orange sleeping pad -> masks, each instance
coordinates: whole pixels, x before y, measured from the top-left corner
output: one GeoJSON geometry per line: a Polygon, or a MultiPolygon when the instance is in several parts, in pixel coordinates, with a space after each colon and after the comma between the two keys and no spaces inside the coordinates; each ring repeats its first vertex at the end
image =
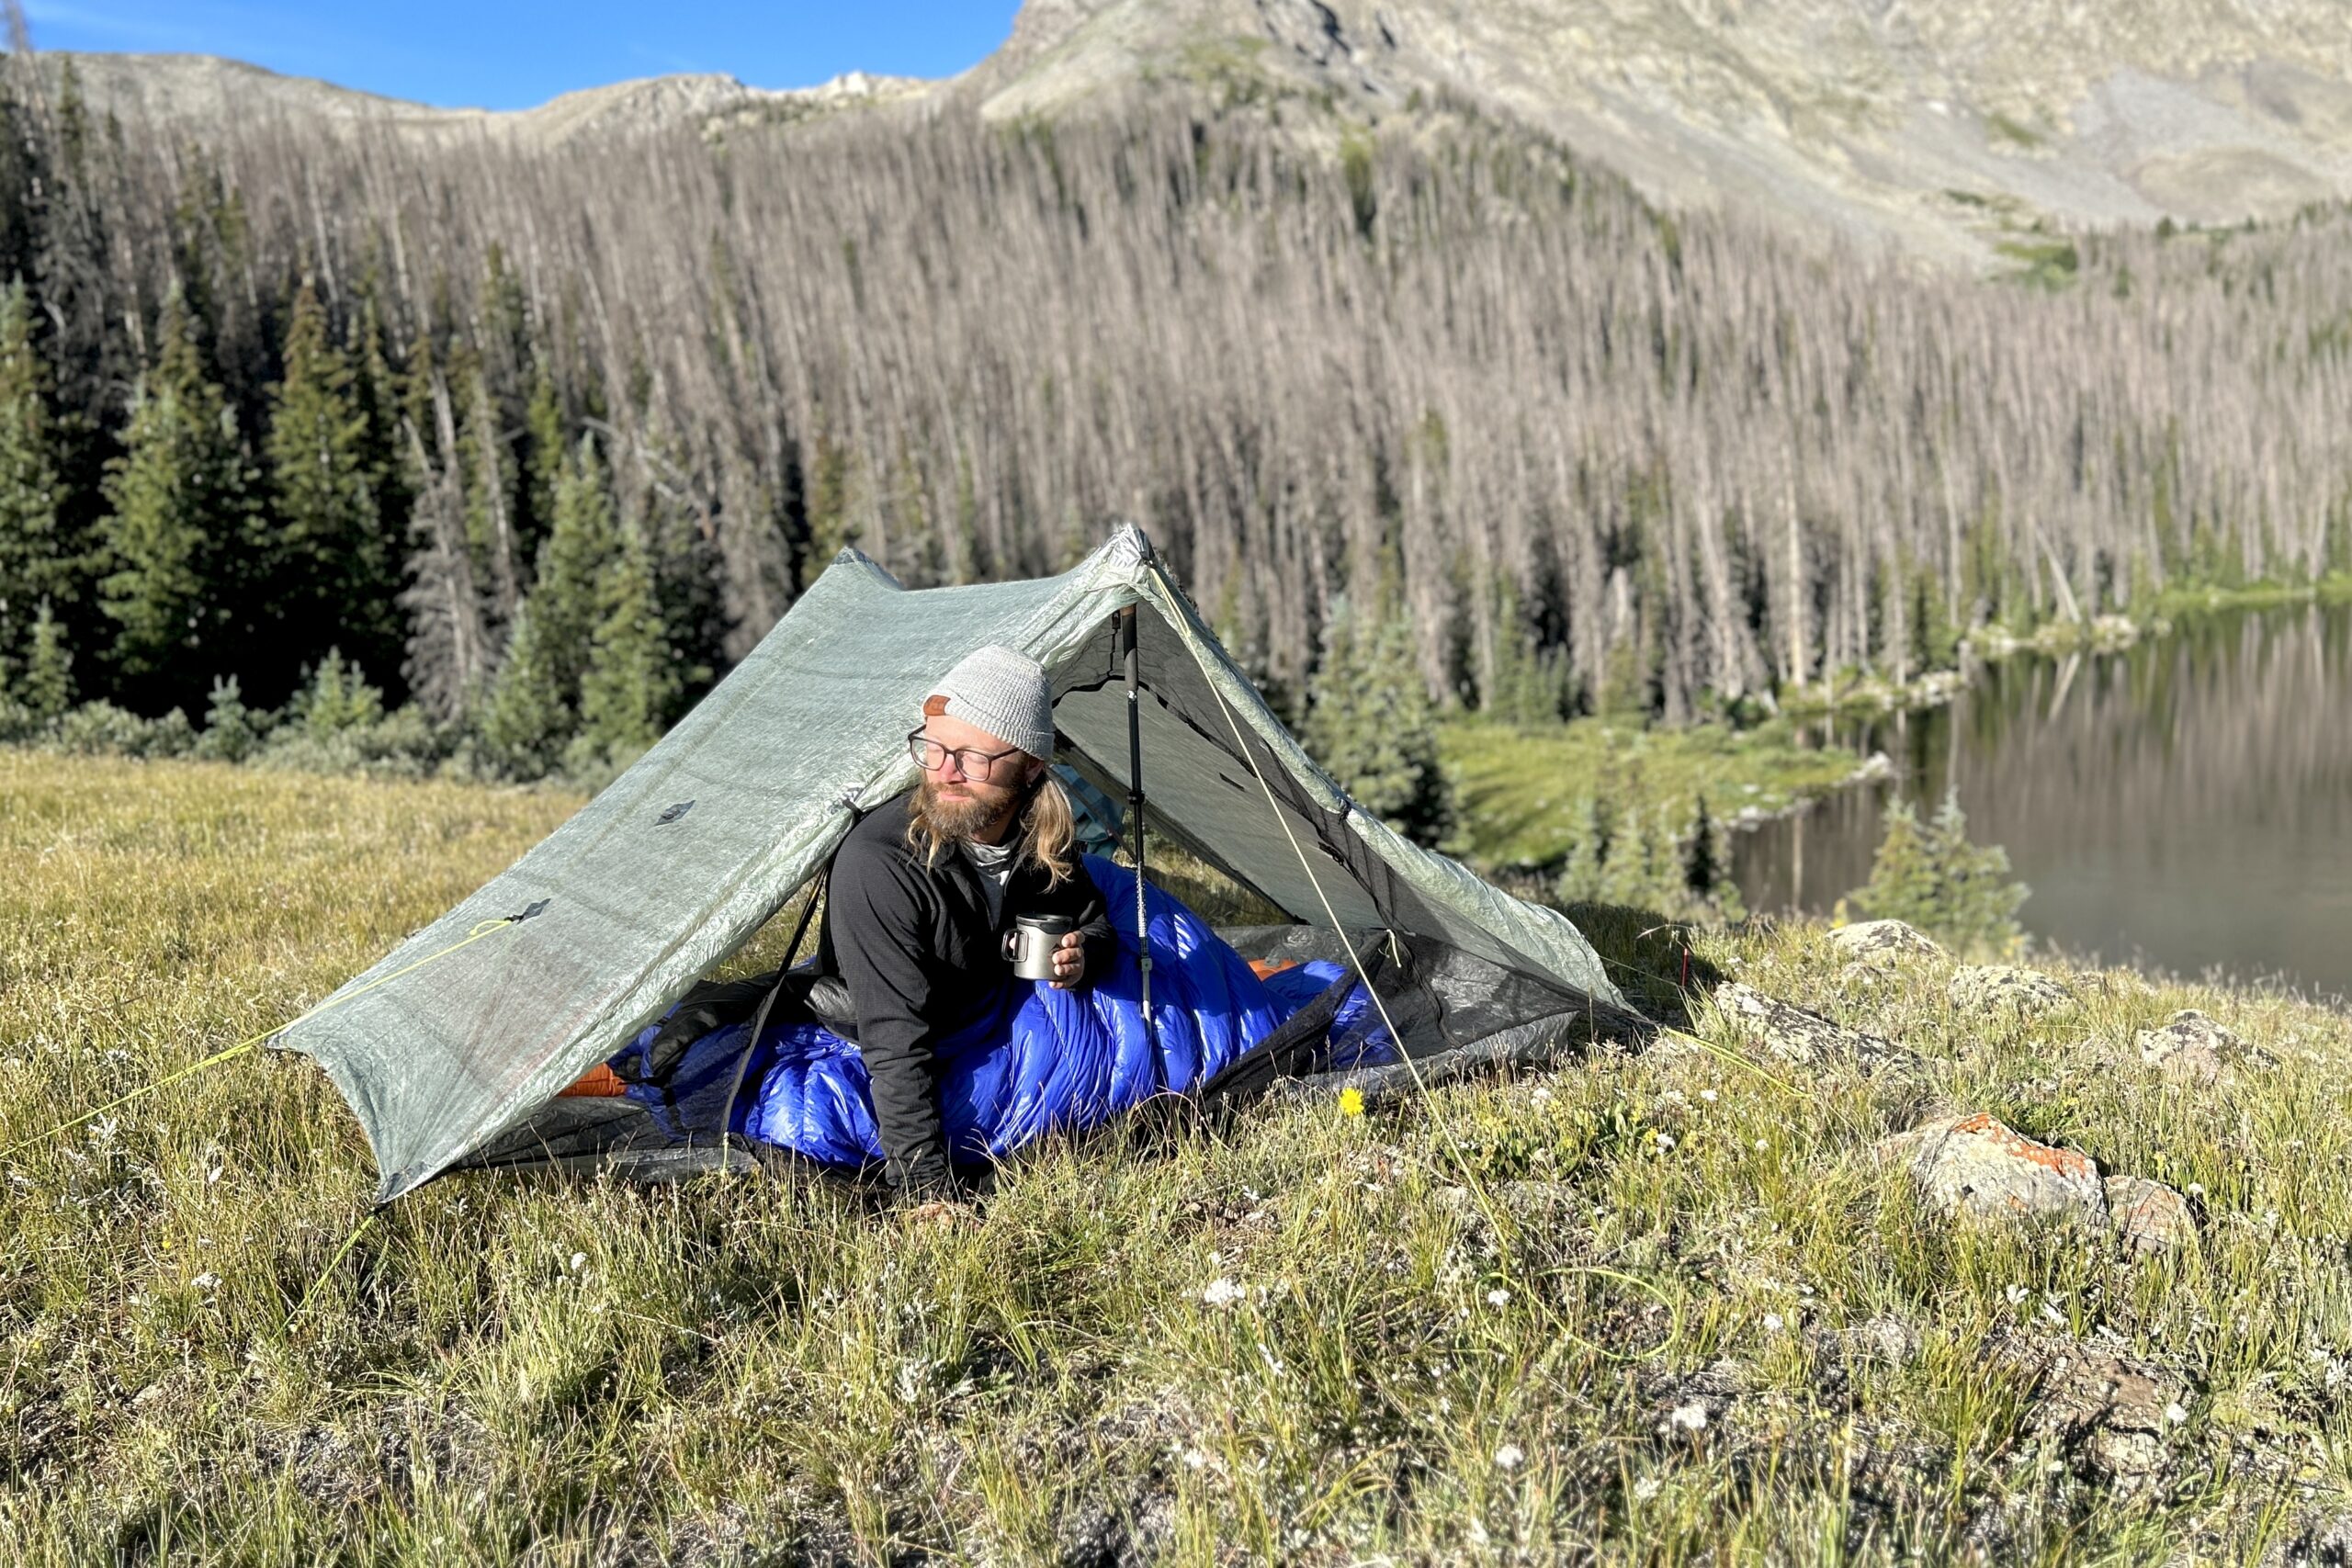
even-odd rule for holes
{"type": "Polygon", "coordinates": [[[585,1098],[612,1098],[625,1096],[628,1085],[608,1065],[599,1064],[575,1083],[560,1092],[559,1098],[575,1097],[585,1098]]]}

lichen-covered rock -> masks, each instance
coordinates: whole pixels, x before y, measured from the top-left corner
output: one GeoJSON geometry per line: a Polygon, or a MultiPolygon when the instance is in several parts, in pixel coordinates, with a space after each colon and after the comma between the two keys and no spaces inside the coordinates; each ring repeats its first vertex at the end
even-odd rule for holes
{"type": "Polygon", "coordinates": [[[1904,1162],[1926,1201],[1940,1213],[1984,1219],[2075,1221],[2103,1225],[2109,1221],[2105,1192],[2093,1160],[2079,1152],[2051,1146],[2022,1136],[1987,1112],[1934,1122],[1880,1144],[1881,1159],[1904,1162]]]}
{"type": "Polygon", "coordinates": [[[1717,1009],[1746,1040],[1783,1061],[1808,1067],[1850,1061],[1868,1072],[1911,1061],[1912,1054],[1879,1036],[1844,1028],[1820,1015],[1768,996],[1744,984],[1726,982],[1717,986],[1713,998],[1717,1009]]]}
{"type": "Polygon", "coordinates": [[[2184,1387],[2152,1363],[2072,1345],[2048,1360],[2030,1419],[2033,1427],[2072,1447],[2090,1468],[2126,1488],[2136,1488],[2159,1474],[2166,1464],[2166,1433],[2184,1416],[2184,1387]]]}
{"type": "Polygon", "coordinates": [[[1915,928],[1900,920],[1877,919],[1836,928],[1829,932],[1829,942],[1847,958],[1882,964],[1890,964],[1944,956],[1944,949],[1915,928]]]}
{"type": "Polygon", "coordinates": [[[2197,1084],[2212,1084],[2233,1070],[2264,1068],[2277,1065],[2274,1057],[2245,1042],[2197,1010],[2177,1011],[2163,1028],[2140,1032],[2134,1039],[2143,1061],[2160,1069],[2168,1079],[2197,1084]]]}
{"type": "Polygon", "coordinates": [[[2075,998],[2071,989],[2054,977],[2034,970],[2008,965],[1964,966],[1954,973],[1947,987],[1947,997],[1953,1007],[1967,1013],[1984,1014],[2009,1012],[2031,1019],[2071,1004],[2075,998]]]}
{"type": "Polygon", "coordinates": [[[2165,1184],[2137,1177],[2117,1176],[2106,1179],[2104,1189],[2109,1216],[2120,1239],[2132,1250],[2143,1254],[2161,1253],[2181,1246],[2194,1238],[2196,1228],[2193,1214],[2184,1195],[2165,1184]]]}

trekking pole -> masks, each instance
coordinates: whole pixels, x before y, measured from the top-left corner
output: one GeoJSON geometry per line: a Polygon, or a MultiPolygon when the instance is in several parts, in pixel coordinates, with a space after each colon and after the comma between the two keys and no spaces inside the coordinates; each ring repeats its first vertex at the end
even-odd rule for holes
{"type": "Polygon", "coordinates": [[[1140,689],[1136,606],[1129,605],[1120,611],[1117,645],[1124,662],[1128,709],[1129,773],[1128,807],[1136,878],[1136,898],[1141,1010],[1147,1040],[1151,1038],[1150,988],[1152,959],[1148,937],[1145,879],[1146,795],[1143,789],[1140,704],[1140,689]]]}

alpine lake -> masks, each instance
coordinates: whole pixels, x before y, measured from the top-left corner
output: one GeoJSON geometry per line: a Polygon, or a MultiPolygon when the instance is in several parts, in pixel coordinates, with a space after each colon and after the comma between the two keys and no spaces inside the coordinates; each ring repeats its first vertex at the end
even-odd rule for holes
{"type": "Polygon", "coordinates": [[[1810,738],[1889,757],[1895,766],[1889,781],[1849,788],[1734,838],[1734,874],[1751,909],[1825,912],[1868,880],[1888,802],[1906,796],[1927,816],[1955,790],[1973,842],[2005,846],[2016,878],[2032,889],[2018,917],[2037,946],[2186,976],[2273,983],[2320,999],[2352,995],[2352,605],[2305,605],[2276,610],[2202,611],[2177,620],[2172,631],[2117,652],[2047,656],[2021,653],[1988,665],[1949,706],[1819,723],[1810,738]]]}

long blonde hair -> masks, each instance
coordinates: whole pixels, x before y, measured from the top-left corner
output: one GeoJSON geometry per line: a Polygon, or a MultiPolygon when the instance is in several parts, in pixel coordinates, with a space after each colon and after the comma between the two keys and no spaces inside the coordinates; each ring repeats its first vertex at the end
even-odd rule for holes
{"type": "MultiPolygon", "coordinates": [[[[1029,789],[1029,797],[1020,815],[1017,863],[1034,862],[1046,869],[1051,886],[1057,886],[1077,874],[1078,864],[1074,812],[1068,793],[1049,767],[1029,789]]],[[[926,868],[934,868],[956,840],[925,810],[923,793],[919,789],[909,796],[908,846],[922,854],[926,868]]]]}

